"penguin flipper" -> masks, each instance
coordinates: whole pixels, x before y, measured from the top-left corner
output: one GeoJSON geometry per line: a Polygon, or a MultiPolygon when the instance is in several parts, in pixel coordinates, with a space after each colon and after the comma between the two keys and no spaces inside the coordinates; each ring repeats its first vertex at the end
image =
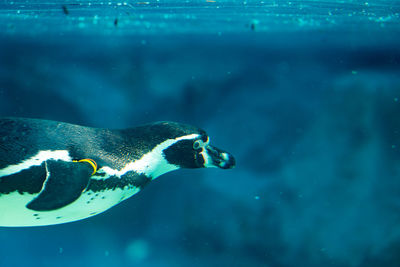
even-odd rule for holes
{"type": "Polygon", "coordinates": [[[87,187],[91,176],[93,172],[93,168],[88,164],[50,160],[45,162],[46,170],[46,179],[38,196],[28,203],[26,206],[29,209],[37,211],[48,211],[61,208],[71,203],[77,199],[87,187]]]}

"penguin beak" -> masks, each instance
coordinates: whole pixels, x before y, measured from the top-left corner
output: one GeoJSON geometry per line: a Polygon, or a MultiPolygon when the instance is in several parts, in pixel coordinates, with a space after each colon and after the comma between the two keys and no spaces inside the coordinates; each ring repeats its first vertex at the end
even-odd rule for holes
{"type": "Polygon", "coordinates": [[[207,167],[216,167],[224,169],[230,169],[235,167],[236,163],[234,158],[231,154],[220,149],[209,145],[205,146],[206,157],[204,166],[207,167]]]}

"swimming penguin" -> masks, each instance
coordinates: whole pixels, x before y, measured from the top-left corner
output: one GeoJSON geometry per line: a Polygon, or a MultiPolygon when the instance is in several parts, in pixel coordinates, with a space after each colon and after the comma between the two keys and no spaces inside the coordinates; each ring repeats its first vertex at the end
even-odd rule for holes
{"type": "Polygon", "coordinates": [[[147,184],[162,174],[182,168],[205,168],[214,167],[228,169],[235,167],[235,161],[232,155],[210,145],[210,140],[205,131],[189,125],[172,122],[159,122],[128,129],[116,130],[93,128],[59,122],[35,119],[15,118],[2,118],[0,122],[0,226],[30,226],[51,225],[75,221],[90,217],[103,212],[140,191],[147,184]]]}

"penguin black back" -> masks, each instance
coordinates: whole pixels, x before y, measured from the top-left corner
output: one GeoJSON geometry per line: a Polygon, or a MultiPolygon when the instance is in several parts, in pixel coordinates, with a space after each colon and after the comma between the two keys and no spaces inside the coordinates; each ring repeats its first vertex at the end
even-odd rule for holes
{"type": "Polygon", "coordinates": [[[12,163],[18,162],[24,159],[32,157],[40,150],[44,151],[49,150],[60,150],[67,149],[73,155],[82,152],[80,148],[84,144],[85,149],[91,150],[97,146],[97,140],[92,139],[96,135],[94,129],[86,127],[65,123],[36,119],[14,118],[5,118],[0,120],[0,169],[12,163]]]}

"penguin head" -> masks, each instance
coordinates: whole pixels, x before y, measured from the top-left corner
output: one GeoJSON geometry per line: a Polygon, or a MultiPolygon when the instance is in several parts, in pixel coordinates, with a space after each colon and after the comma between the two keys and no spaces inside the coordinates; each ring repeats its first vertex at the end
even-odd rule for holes
{"type": "Polygon", "coordinates": [[[210,139],[204,130],[188,125],[177,123],[172,123],[168,122],[163,124],[171,134],[170,138],[174,140],[171,144],[163,150],[163,156],[168,162],[181,168],[206,168],[215,167],[225,169],[229,169],[235,167],[235,158],[229,153],[220,149],[210,145],[210,139]]]}

